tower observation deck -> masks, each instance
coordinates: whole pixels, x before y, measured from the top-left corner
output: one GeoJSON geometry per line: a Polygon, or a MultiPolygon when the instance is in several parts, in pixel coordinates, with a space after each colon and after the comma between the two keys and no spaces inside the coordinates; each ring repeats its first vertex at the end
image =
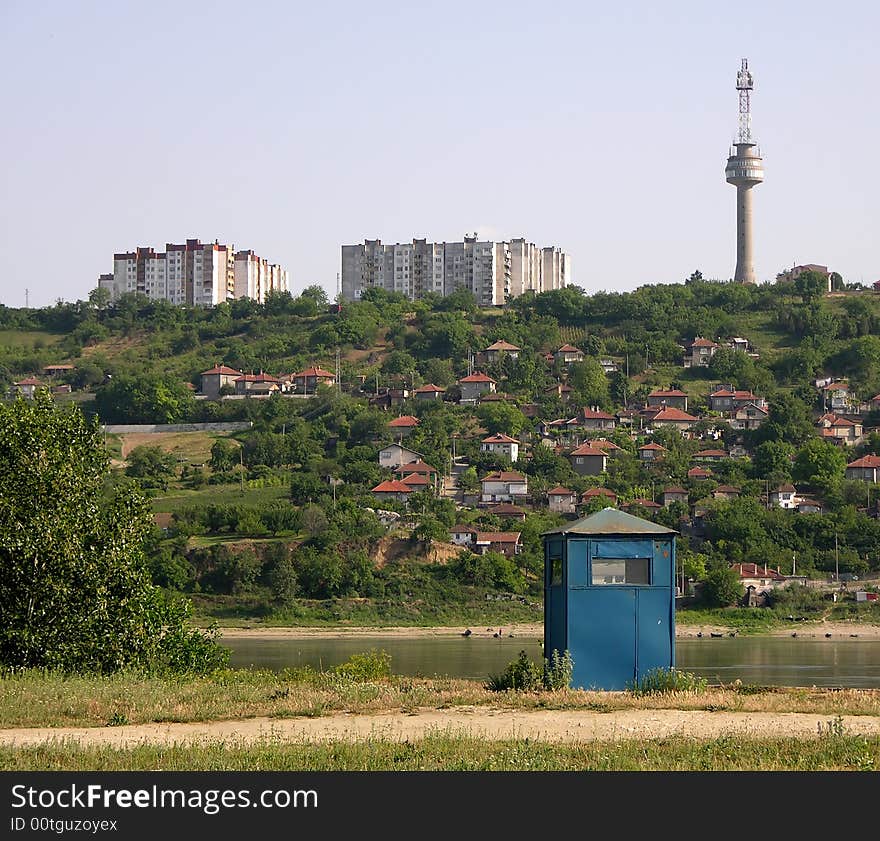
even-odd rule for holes
{"type": "Polygon", "coordinates": [[[739,93],[739,125],[736,139],[731,147],[725,170],[726,181],[737,187],[737,215],[736,266],[734,281],[741,283],[755,283],[753,256],[752,213],[752,188],[764,180],[763,163],[758,145],[752,136],[751,127],[750,96],[753,86],[753,77],[748,68],[748,60],[743,58],[741,68],[737,75],[737,89],[739,93]]]}

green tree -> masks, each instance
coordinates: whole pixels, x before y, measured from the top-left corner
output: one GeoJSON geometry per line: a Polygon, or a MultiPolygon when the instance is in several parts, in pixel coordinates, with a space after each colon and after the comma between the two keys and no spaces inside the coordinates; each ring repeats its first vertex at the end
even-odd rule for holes
{"type": "Polygon", "coordinates": [[[126,475],[139,480],[141,487],[167,489],[169,481],[176,476],[176,459],[173,454],[165,452],[159,446],[139,445],[128,454],[127,459],[126,475]]]}
{"type": "Polygon", "coordinates": [[[744,588],[735,569],[726,565],[717,567],[709,572],[703,581],[702,600],[708,607],[726,607],[734,604],[744,595],[744,588]]]}
{"type": "Polygon", "coordinates": [[[569,369],[569,385],[573,388],[575,398],[580,405],[593,406],[606,406],[609,402],[609,385],[607,376],[598,361],[588,357],[584,362],[572,364],[569,369]]]}
{"type": "Polygon", "coordinates": [[[839,484],[844,475],[844,471],[847,461],[846,454],[837,446],[821,439],[816,438],[807,442],[797,453],[792,473],[795,480],[806,482],[811,485],[826,488],[839,484]]]}
{"type": "Polygon", "coordinates": [[[218,438],[211,447],[211,457],[210,464],[213,471],[222,473],[233,469],[240,461],[240,446],[226,438],[218,438]]]}
{"type": "Polygon", "coordinates": [[[170,424],[186,420],[190,414],[194,405],[193,395],[183,382],[171,376],[149,374],[135,377],[123,375],[113,379],[96,391],[94,406],[103,423],[143,423],[170,424]]]}
{"type": "Polygon", "coordinates": [[[209,670],[225,662],[226,656],[210,634],[187,626],[188,602],[170,599],[151,582],[143,545],[153,526],[146,500],[132,487],[122,487],[107,501],[103,490],[110,466],[97,421],[87,422],[77,409],[58,409],[47,396],[31,401],[20,400],[0,405],[0,581],[0,661],[6,667],[50,668],[73,672],[111,672],[127,668],[161,671],[209,670]]]}
{"type": "Polygon", "coordinates": [[[808,304],[815,299],[820,297],[827,291],[828,283],[824,275],[814,270],[809,270],[800,273],[794,282],[794,286],[797,292],[801,297],[804,303],[808,304]]]}

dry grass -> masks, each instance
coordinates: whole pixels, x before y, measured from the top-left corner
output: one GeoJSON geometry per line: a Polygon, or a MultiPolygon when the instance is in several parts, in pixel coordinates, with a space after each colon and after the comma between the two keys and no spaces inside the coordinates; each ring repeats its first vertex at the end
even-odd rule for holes
{"type": "Polygon", "coordinates": [[[131,675],[100,677],[68,677],[32,672],[0,679],[0,727],[104,726],[109,723],[200,722],[264,716],[281,717],[330,715],[335,712],[372,713],[406,710],[451,708],[462,706],[522,710],[586,710],[603,712],[660,709],[787,713],[798,712],[826,715],[880,715],[880,690],[756,687],[738,685],[710,688],[705,691],[639,696],[626,692],[567,690],[552,692],[490,692],[477,681],[398,677],[357,682],[329,672],[318,673],[308,670],[274,673],[266,671],[229,670],[208,678],[169,679],[131,675]]]}

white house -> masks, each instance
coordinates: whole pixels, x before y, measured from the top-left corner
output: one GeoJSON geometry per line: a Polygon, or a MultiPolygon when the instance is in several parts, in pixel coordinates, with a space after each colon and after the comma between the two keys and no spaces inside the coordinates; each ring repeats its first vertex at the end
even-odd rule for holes
{"type": "Polygon", "coordinates": [[[387,445],[379,451],[378,462],[381,467],[393,469],[409,463],[418,461],[423,459],[421,454],[398,443],[387,445]]]}
{"type": "Polygon", "coordinates": [[[787,509],[797,509],[798,501],[796,489],[792,484],[785,483],[769,493],[769,502],[771,506],[787,509]]]}
{"type": "Polygon", "coordinates": [[[519,442],[515,439],[502,433],[496,433],[482,439],[480,449],[484,452],[489,452],[507,459],[512,463],[518,461],[519,442]]]}
{"type": "Polygon", "coordinates": [[[513,502],[520,501],[528,495],[528,478],[517,472],[511,471],[497,471],[489,474],[481,480],[481,502],[513,502]]]}

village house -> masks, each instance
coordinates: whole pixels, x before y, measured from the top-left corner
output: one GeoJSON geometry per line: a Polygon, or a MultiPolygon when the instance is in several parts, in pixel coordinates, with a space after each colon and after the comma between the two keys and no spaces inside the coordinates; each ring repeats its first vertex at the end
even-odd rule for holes
{"type": "Polygon", "coordinates": [[[420,458],[414,461],[407,462],[392,468],[392,473],[395,478],[401,479],[408,476],[417,475],[426,478],[432,485],[437,486],[440,480],[440,473],[433,467],[420,458]]]}
{"type": "Polygon", "coordinates": [[[265,396],[280,391],[281,383],[279,379],[262,371],[258,374],[244,374],[234,379],[235,391],[237,395],[243,395],[256,396],[261,395],[265,396]]]}
{"type": "Polygon", "coordinates": [[[493,502],[516,502],[524,499],[528,493],[528,480],[524,475],[513,471],[495,471],[484,477],[481,481],[481,499],[482,503],[493,502]]]}
{"type": "Polygon", "coordinates": [[[799,499],[797,505],[797,510],[799,514],[812,514],[810,513],[821,514],[826,513],[825,505],[819,500],[809,497],[804,497],[799,499]]]}
{"type": "Polygon", "coordinates": [[[797,492],[795,486],[789,483],[784,483],[769,493],[768,500],[770,506],[791,510],[797,508],[797,492]]]}
{"type": "Polygon", "coordinates": [[[669,390],[656,390],[651,392],[647,398],[647,403],[649,407],[656,407],[661,408],[668,407],[680,409],[686,412],[688,407],[688,397],[687,393],[677,389],[671,389],[669,390]]]}
{"type": "Polygon", "coordinates": [[[741,583],[745,588],[753,587],[767,589],[784,586],[788,583],[787,577],[781,574],[778,569],[774,570],[765,564],[761,565],[754,563],[735,563],[730,566],[738,575],[741,583]]]}
{"type": "Polygon", "coordinates": [[[850,480],[862,481],[876,483],[880,480],[880,456],[874,455],[866,455],[848,464],[845,469],[845,479],[850,480]]]}
{"type": "Polygon", "coordinates": [[[481,555],[491,551],[498,552],[510,557],[520,554],[522,550],[521,532],[482,532],[471,526],[456,525],[450,529],[450,542],[469,549],[472,553],[481,555]]]}
{"type": "Polygon", "coordinates": [[[484,350],[485,360],[491,365],[499,361],[504,354],[513,359],[517,359],[521,349],[514,345],[503,340],[498,340],[484,350]]]}
{"type": "Polygon", "coordinates": [[[51,378],[65,375],[75,370],[75,366],[68,364],[53,364],[45,366],[44,365],[43,372],[46,377],[51,378]]]}
{"type": "Polygon", "coordinates": [[[833,381],[822,386],[823,408],[827,411],[847,413],[853,410],[856,402],[855,397],[847,381],[843,380],[833,381]]]}
{"type": "Polygon", "coordinates": [[[719,462],[725,460],[730,457],[725,450],[717,449],[707,449],[695,453],[692,457],[693,461],[708,462],[719,462]]]}
{"type": "Polygon", "coordinates": [[[753,403],[749,403],[737,409],[732,415],[730,423],[731,428],[738,430],[750,430],[757,429],[767,418],[769,414],[768,410],[753,403]]]}
{"type": "Polygon", "coordinates": [[[653,442],[638,447],[638,456],[641,461],[646,462],[651,462],[656,461],[662,458],[664,454],[668,452],[663,446],[653,442]]]}
{"type": "Polygon", "coordinates": [[[565,403],[569,402],[573,390],[570,386],[561,383],[557,383],[544,389],[544,394],[549,397],[553,396],[565,403]]]}
{"type": "Polygon", "coordinates": [[[763,409],[766,405],[765,399],[756,395],[750,390],[742,390],[734,389],[726,384],[717,385],[708,398],[709,408],[713,412],[732,413],[738,409],[751,403],[763,409]]]}
{"type": "Polygon", "coordinates": [[[735,487],[727,485],[720,485],[712,491],[712,497],[716,499],[732,500],[738,498],[740,495],[740,490],[735,487]]]}
{"type": "Polygon", "coordinates": [[[30,377],[13,383],[13,388],[10,390],[13,395],[20,395],[26,399],[34,399],[37,391],[46,388],[45,384],[33,377],[30,377]]]}
{"type": "Polygon", "coordinates": [[[612,358],[600,358],[599,363],[603,370],[607,374],[616,373],[620,368],[620,364],[612,358]]]}
{"type": "Polygon", "coordinates": [[[487,506],[487,513],[503,518],[514,519],[524,521],[527,516],[526,510],[518,506],[508,503],[499,503],[487,506]]]}
{"type": "Polygon", "coordinates": [[[712,475],[711,471],[705,469],[700,467],[693,467],[687,471],[687,477],[692,480],[701,481],[710,478],[712,475]]]}
{"type": "Polygon", "coordinates": [[[414,491],[427,491],[432,487],[432,483],[425,475],[414,472],[400,478],[399,481],[408,486],[414,491]]]}
{"type": "Polygon", "coordinates": [[[480,450],[483,452],[488,452],[507,459],[512,463],[518,461],[519,443],[516,439],[502,433],[496,433],[485,438],[481,441],[480,450]]]}
{"type": "Polygon", "coordinates": [[[398,440],[411,434],[419,424],[419,419],[411,415],[404,415],[393,419],[386,425],[393,435],[397,436],[398,440]]]}
{"type": "Polygon", "coordinates": [[[333,386],[335,383],[335,375],[331,372],[319,367],[312,366],[302,371],[294,373],[290,375],[291,388],[293,393],[312,395],[316,393],[318,386],[333,386]]]}
{"type": "Polygon", "coordinates": [[[569,489],[562,486],[557,486],[547,492],[549,509],[556,513],[571,514],[575,513],[577,501],[577,494],[569,489]]]}
{"type": "Polygon", "coordinates": [[[423,458],[421,454],[398,443],[394,443],[383,448],[379,451],[378,458],[378,463],[380,467],[392,469],[411,462],[415,462],[419,461],[423,458]]]}
{"type": "Polygon", "coordinates": [[[858,443],[863,438],[863,424],[859,421],[853,421],[832,413],[826,413],[817,420],[816,424],[823,439],[836,443],[850,445],[858,443]]]}
{"type": "Polygon", "coordinates": [[[637,498],[620,507],[624,510],[630,513],[636,513],[640,509],[644,509],[649,515],[654,512],[663,508],[663,506],[647,498],[637,498]]]}
{"type": "Polygon", "coordinates": [[[583,444],[578,447],[568,454],[568,458],[574,471],[579,475],[599,475],[607,470],[607,454],[602,450],[594,448],[587,444],[583,444]]]}
{"type": "Polygon", "coordinates": [[[667,408],[656,414],[651,421],[651,426],[656,427],[671,426],[682,432],[690,430],[700,419],[676,408],[667,408]]]}
{"type": "Polygon", "coordinates": [[[565,344],[552,354],[556,362],[562,364],[569,364],[583,362],[584,358],[583,352],[570,344],[565,344]]]}
{"type": "Polygon", "coordinates": [[[610,441],[604,438],[599,438],[595,439],[591,439],[585,442],[588,446],[605,452],[607,455],[612,456],[619,452],[622,452],[622,448],[610,441]]]}
{"type": "Polygon", "coordinates": [[[475,404],[483,393],[496,393],[497,382],[492,378],[481,372],[474,372],[474,373],[459,380],[458,382],[461,396],[459,402],[462,404],[475,404]]]}
{"type": "Polygon", "coordinates": [[[398,480],[386,480],[371,489],[372,496],[379,501],[395,501],[405,503],[409,496],[415,491],[412,487],[398,480]]]}
{"type": "Polygon", "coordinates": [[[667,507],[675,502],[681,502],[687,505],[689,500],[689,495],[687,490],[680,487],[675,486],[664,489],[662,496],[662,506],[667,507]]]}
{"type": "Polygon", "coordinates": [[[590,408],[584,407],[581,411],[579,417],[580,425],[587,430],[613,430],[616,426],[616,417],[612,415],[600,410],[596,407],[590,408]]]}
{"type": "Polygon", "coordinates": [[[595,487],[589,489],[581,494],[581,505],[589,504],[594,499],[599,498],[606,502],[607,505],[612,506],[617,504],[618,496],[612,490],[602,487],[595,487]]]}
{"type": "Polygon", "coordinates": [[[442,399],[442,398],[446,390],[432,383],[431,383],[418,387],[413,392],[415,399],[426,401],[442,399]]]}
{"type": "Polygon", "coordinates": [[[410,390],[406,388],[397,388],[381,387],[378,392],[368,398],[368,405],[386,411],[392,408],[402,406],[409,398],[411,394],[410,390]]]}
{"type": "Polygon", "coordinates": [[[243,372],[224,365],[217,365],[211,369],[201,372],[200,376],[201,380],[201,386],[200,391],[210,399],[215,400],[219,399],[221,395],[221,390],[224,386],[228,386],[230,390],[235,390],[235,380],[243,375],[243,372]]]}
{"type": "Polygon", "coordinates": [[[697,337],[691,342],[686,343],[683,363],[683,367],[687,368],[694,367],[704,367],[708,366],[719,345],[712,341],[701,337],[697,337]]]}

